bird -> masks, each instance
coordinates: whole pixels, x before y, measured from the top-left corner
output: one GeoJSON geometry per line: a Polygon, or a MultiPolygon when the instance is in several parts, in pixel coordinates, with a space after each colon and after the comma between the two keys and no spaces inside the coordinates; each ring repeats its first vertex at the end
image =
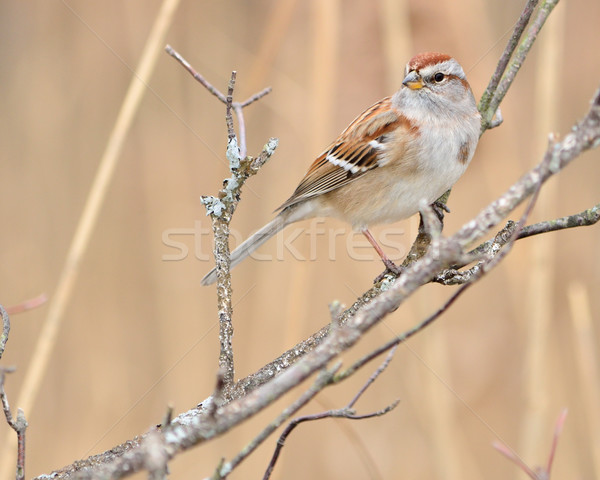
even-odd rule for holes
{"type": "MultiPolygon", "coordinates": [[[[430,205],[455,184],[466,170],[474,154],[479,139],[481,119],[471,88],[461,65],[450,55],[434,52],[416,54],[406,65],[404,78],[398,91],[374,104],[354,119],[344,131],[316,158],[292,194],[276,211],[276,216],[237,247],[231,254],[231,267],[235,266],[277,233],[290,224],[315,217],[334,217],[347,222],[357,231],[362,232],[378,253],[387,269],[396,272],[394,263],[388,258],[369,231],[369,227],[377,224],[394,222],[408,218],[417,213],[423,201],[430,205]]],[[[200,282],[208,286],[217,280],[215,267],[200,282]]]]}

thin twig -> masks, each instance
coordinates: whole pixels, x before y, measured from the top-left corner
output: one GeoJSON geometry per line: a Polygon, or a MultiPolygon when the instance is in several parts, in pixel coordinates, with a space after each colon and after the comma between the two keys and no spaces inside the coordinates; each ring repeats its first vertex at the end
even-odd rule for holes
{"type": "Polygon", "coordinates": [[[31,310],[40,306],[47,302],[48,298],[46,294],[42,292],[42,294],[24,301],[18,304],[14,305],[7,306],[6,310],[9,315],[12,315],[25,312],[31,310]]]}
{"type": "Polygon", "coordinates": [[[2,317],[3,326],[2,329],[2,333],[0,336],[0,358],[2,358],[8,339],[10,331],[10,320],[9,316],[7,312],[1,304],[0,307],[0,313],[2,317]]]}
{"type": "Polygon", "coordinates": [[[237,102],[231,105],[234,112],[238,121],[239,143],[239,155],[241,159],[245,159],[247,154],[246,139],[246,132],[245,121],[243,113],[241,104],[237,102]]]}
{"type": "Polygon", "coordinates": [[[237,72],[235,70],[230,73],[232,74],[228,83],[228,87],[226,99],[226,121],[228,137],[228,145],[236,136],[233,124],[232,108],[233,100],[233,95],[237,76],[237,72]]]}
{"type": "MultiPolygon", "coordinates": [[[[226,96],[207,80],[196,70],[192,66],[186,59],[169,45],[167,45],[164,50],[181,64],[188,72],[212,94],[227,106],[228,112],[231,108],[236,116],[238,123],[239,152],[242,159],[246,158],[247,152],[245,120],[243,113],[243,109],[273,91],[271,87],[267,87],[251,96],[243,102],[237,102],[233,101],[233,87],[235,83],[236,71],[233,72],[228,86],[228,93],[226,96]]],[[[235,137],[233,126],[233,122],[229,120],[230,116],[228,115],[227,125],[229,142],[235,137]]]]}
{"type": "Polygon", "coordinates": [[[22,409],[18,408],[16,419],[13,419],[8,400],[4,387],[6,373],[11,373],[15,371],[15,367],[4,368],[0,367],[0,401],[8,424],[17,434],[17,455],[16,476],[16,480],[23,480],[25,476],[25,432],[28,425],[22,409]]]}
{"type": "Polygon", "coordinates": [[[502,443],[497,441],[492,444],[494,448],[520,468],[525,473],[533,480],[549,480],[559,438],[563,429],[567,414],[567,409],[563,409],[560,414],[556,423],[551,446],[547,462],[545,467],[530,468],[512,449],[502,443]]]}
{"type": "MultiPolygon", "coordinates": [[[[222,389],[224,398],[229,400],[229,392],[234,383],[235,375],[233,346],[232,342],[233,334],[233,325],[232,321],[233,313],[231,278],[230,274],[229,225],[235,206],[235,198],[232,196],[230,201],[224,201],[224,209],[221,215],[212,214],[211,217],[215,239],[214,253],[218,269],[217,292],[217,301],[219,320],[219,339],[220,343],[219,366],[219,374],[222,381],[222,389]]],[[[227,148],[227,155],[231,171],[234,175],[227,187],[235,180],[235,168],[239,166],[239,151],[237,147],[237,139],[233,124],[232,104],[236,78],[236,72],[232,71],[228,87],[226,99],[226,121],[228,137],[227,148]]]]}
{"type": "Polygon", "coordinates": [[[228,144],[228,154],[231,172],[232,176],[224,181],[225,186],[219,193],[219,197],[201,197],[211,217],[214,236],[214,253],[216,265],[215,269],[217,280],[217,296],[220,331],[219,335],[220,345],[219,366],[224,376],[224,398],[229,401],[232,397],[234,382],[234,359],[232,342],[233,334],[233,325],[232,321],[233,311],[230,266],[229,235],[230,231],[229,226],[232,216],[240,199],[241,189],[249,177],[257,173],[259,169],[273,154],[277,146],[277,139],[271,138],[264,147],[260,155],[255,159],[250,158],[240,159],[235,134],[228,144]]]}
{"type": "Polygon", "coordinates": [[[212,396],[211,397],[211,401],[207,408],[207,412],[209,417],[213,420],[218,407],[222,405],[226,399],[224,390],[226,386],[225,379],[225,372],[222,370],[218,370],[216,377],[215,388],[212,396]]]}
{"type": "Polygon", "coordinates": [[[209,82],[198,72],[191,66],[189,62],[176,51],[169,45],[165,46],[165,51],[179,62],[193,77],[196,80],[200,83],[212,94],[218,98],[221,102],[226,103],[226,97],[215,87],[209,82]]]}
{"type": "Polygon", "coordinates": [[[316,396],[320,391],[332,382],[335,374],[340,367],[341,363],[337,363],[330,369],[325,369],[320,372],[312,386],[288,407],[272,422],[266,427],[241,451],[229,462],[224,463],[218,471],[219,477],[212,478],[221,478],[225,477],[238,465],[246,458],[276,430],[284,422],[316,396]]]}
{"type": "MultiPolygon", "coordinates": [[[[175,59],[200,83],[212,94],[219,99],[222,103],[227,104],[227,97],[215,87],[198,72],[194,69],[188,61],[169,45],[167,45],[164,50],[175,59]]],[[[272,91],[272,87],[267,87],[238,104],[243,108],[258,100],[272,91]]],[[[231,103],[235,105],[236,101],[231,103]]]]}
{"type": "Polygon", "coordinates": [[[388,355],[382,364],[378,368],[369,378],[365,384],[360,389],[352,400],[348,403],[347,408],[352,408],[359,399],[370,386],[388,366],[392,359],[394,355],[397,348],[395,345],[390,351],[388,355]]]}
{"type": "Polygon", "coordinates": [[[566,418],[568,413],[568,409],[564,408],[561,412],[558,418],[556,423],[550,452],[548,458],[546,469],[549,476],[553,463],[555,456],[559,438],[562,432],[566,418]]]}
{"type": "Polygon", "coordinates": [[[600,219],[600,203],[579,213],[552,220],[545,221],[524,227],[520,233],[518,238],[521,239],[540,234],[577,227],[595,225],[600,219]]]}
{"type": "MultiPolygon", "coordinates": [[[[356,415],[353,407],[357,401],[387,367],[393,358],[396,349],[392,348],[384,361],[361,388],[345,407],[324,412],[304,416],[293,419],[283,431],[278,440],[274,452],[262,480],[269,479],[287,438],[298,425],[304,422],[323,419],[324,418],[343,418],[357,420],[372,418],[376,416],[381,416],[393,410],[398,404],[399,400],[394,401],[393,403],[378,411],[360,415],[356,415]]],[[[331,383],[337,383],[342,380],[341,377],[335,376],[331,383]]],[[[345,375],[343,379],[347,378],[345,375]]]]}
{"type": "Polygon", "coordinates": [[[495,93],[499,83],[505,71],[522,35],[539,0],[529,0],[515,25],[514,30],[492,76],[488,85],[479,103],[479,108],[480,112],[487,111],[490,103],[495,93]]]}
{"type": "MultiPolygon", "coordinates": [[[[536,235],[578,227],[595,225],[600,219],[600,203],[579,213],[563,217],[557,219],[544,221],[523,227],[518,234],[516,240],[527,238],[536,235]]],[[[445,285],[458,285],[468,282],[471,276],[479,269],[479,265],[476,265],[467,270],[458,270],[472,262],[463,262],[443,271],[434,278],[435,282],[445,285]]],[[[493,251],[502,247],[508,242],[510,235],[513,231],[516,224],[510,220],[505,227],[499,232],[494,239],[486,241],[471,251],[470,255],[476,256],[487,255],[494,255],[493,251]]]]}
{"type": "MultiPolygon", "coordinates": [[[[509,89],[545,22],[553,9],[560,0],[544,0],[538,10],[532,23],[529,28],[525,37],[521,42],[508,68],[505,72],[492,96],[486,109],[481,112],[482,116],[482,129],[488,128],[492,120],[492,118],[509,89]]],[[[527,4],[526,9],[530,6],[527,4]]]]}
{"type": "Polygon", "coordinates": [[[239,104],[242,108],[244,108],[253,103],[259,100],[263,97],[268,94],[272,91],[272,87],[265,87],[264,89],[258,92],[239,104]]]}

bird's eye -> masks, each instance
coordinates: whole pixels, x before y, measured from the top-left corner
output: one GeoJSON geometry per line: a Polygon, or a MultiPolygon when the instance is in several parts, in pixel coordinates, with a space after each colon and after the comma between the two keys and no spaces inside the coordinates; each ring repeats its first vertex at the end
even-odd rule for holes
{"type": "Polygon", "coordinates": [[[442,72],[437,72],[434,76],[433,78],[436,83],[439,83],[444,80],[445,76],[442,72]]]}

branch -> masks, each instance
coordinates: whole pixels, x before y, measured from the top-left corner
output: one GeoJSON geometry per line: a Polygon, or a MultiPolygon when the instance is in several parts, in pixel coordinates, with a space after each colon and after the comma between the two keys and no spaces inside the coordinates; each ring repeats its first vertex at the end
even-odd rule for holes
{"type": "Polygon", "coordinates": [[[212,478],[214,480],[225,478],[236,467],[246,458],[261,444],[284,422],[316,396],[323,388],[332,383],[335,373],[340,367],[340,362],[331,369],[324,369],[320,372],[312,386],[287,408],[273,421],[269,424],[230,462],[220,464],[212,478]]]}
{"type": "Polygon", "coordinates": [[[25,312],[38,307],[44,304],[48,299],[46,294],[42,293],[36,297],[26,300],[18,304],[6,307],[6,312],[10,315],[12,315],[25,312]]]}
{"type": "MultiPolygon", "coordinates": [[[[365,419],[383,415],[394,409],[398,405],[399,400],[378,411],[362,415],[356,415],[353,407],[358,400],[362,395],[387,367],[391,361],[395,352],[395,348],[393,348],[384,361],[375,372],[371,375],[367,381],[355,396],[345,407],[316,414],[299,417],[291,421],[280,436],[270,462],[264,475],[263,480],[269,479],[287,438],[290,434],[300,423],[327,418],[365,419]]],[[[335,384],[344,378],[336,376],[334,380],[335,384]]]]}
{"type": "Polygon", "coordinates": [[[540,222],[526,227],[520,232],[519,239],[528,237],[544,233],[552,232],[577,227],[595,225],[600,219],[600,203],[579,213],[552,220],[540,222]]]}
{"type": "MultiPolygon", "coordinates": [[[[0,399],[7,423],[17,434],[17,455],[16,480],[23,480],[25,475],[25,431],[28,425],[23,410],[17,409],[17,416],[16,420],[13,419],[7,396],[4,389],[5,377],[7,373],[11,373],[15,371],[15,367],[0,367],[0,399]]],[[[0,337],[0,358],[1,358],[8,340],[10,329],[10,321],[8,313],[4,307],[0,304],[0,313],[2,317],[3,325],[2,333],[0,337]]],[[[37,306],[37,302],[34,302],[35,306],[37,306]]]]}
{"type": "Polygon", "coordinates": [[[559,0],[544,0],[538,9],[535,17],[524,38],[519,45],[509,66],[507,59],[511,57],[520,38],[533,13],[537,0],[529,0],[518,22],[498,65],[496,70],[480,102],[479,107],[482,118],[482,132],[489,128],[493,125],[493,117],[509,89],[545,22],[559,0]]]}
{"type": "MultiPolygon", "coordinates": [[[[553,220],[544,221],[524,227],[519,231],[515,240],[526,238],[536,235],[578,227],[595,225],[600,219],[600,203],[579,213],[563,217],[553,220]]],[[[516,225],[514,222],[509,220],[504,228],[496,235],[494,239],[486,241],[471,251],[470,254],[476,256],[495,256],[498,252],[508,241],[516,225]]],[[[466,265],[470,262],[465,263],[453,266],[449,269],[443,271],[434,278],[434,282],[449,286],[450,285],[459,285],[470,281],[471,276],[475,274],[479,268],[479,263],[467,270],[462,271],[458,270],[466,265]]]]}
{"type": "Polygon", "coordinates": [[[0,336],[0,358],[2,358],[8,339],[9,334],[10,330],[10,321],[9,316],[7,312],[1,304],[0,306],[0,314],[2,317],[3,326],[2,329],[2,333],[0,336]]]}
{"type": "Polygon", "coordinates": [[[529,0],[515,25],[514,30],[492,76],[488,85],[480,101],[479,106],[480,112],[487,111],[504,73],[523,33],[539,0],[529,0]]]}
{"type": "Polygon", "coordinates": [[[226,106],[226,120],[228,141],[226,154],[229,164],[231,177],[224,180],[224,188],[220,190],[218,197],[206,196],[200,198],[211,218],[214,236],[214,250],[217,278],[217,301],[220,331],[219,336],[220,343],[219,370],[223,384],[222,392],[224,401],[232,400],[231,391],[233,387],[235,374],[233,346],[232,347],[233,329],[232,318],[233,314],[229,242],[231,218],[239,202],[242,187],[247,179],[258,172],[259,168],[271,157],[277,145],[277,139],[271,138],[257,159],[246,156],[246,144],[245,123],[242,109],[268,94],[272,89],[266,88],[241,103],[232,101],[237,74],[233,70],[228,85],[227,96],[223,94],[199,73],[176,51],[168,44],[165,49],[167,53],[177,60],[189,73],[226,106]],[[233,111],[238,119],[239,138],[234,131],[233,111]]]}
{"type": "MultiPolygon", "coordinates": [[[[242,102],[230,102],[231,107],[235,113],[238,120],[238,125],[240,141],[240,157],[245,158],[247,154],[246,145],[245,124],[242,109],[260,99],[272,91],[272,87],[267,87],[242,102]]],[[[216,97],[223,103],[227,105],[229,99],[209,82],[198,72],[177,52],[170,46],[170,45],[166,45],[165,51],[174,58],[200,83],[212,94],[216,97]]],[[[233,132],[233,125],[231,125],[231,131],[228,125],[228,133],[233,132]]]]}
{"type": "Polygon", "coordinates": [[[17,409],[17,418],[13,420],[7,396],[4,389],[5,377],[6,373],[11,373],[15,371],[15,367],[9,368],[0,367],[0,401],[8,424],[17,434],[17,455],[16,480],[23,480],[25,477],[25,432],[28,425],[24,413],[22,409],[17,409]]]}
{"type": "Polygon", "coordinates": [[[567,414],[567,409],[564,409],[559,416],[555,426],[551,448],[548,457],[547,465],[544,467],[537,467],[533,469],[528,466],[512,449],[500,442],[494,442],[493,447],[514,463],[533,480],[549,480],[559,438],[565,422],[567,414]]]}

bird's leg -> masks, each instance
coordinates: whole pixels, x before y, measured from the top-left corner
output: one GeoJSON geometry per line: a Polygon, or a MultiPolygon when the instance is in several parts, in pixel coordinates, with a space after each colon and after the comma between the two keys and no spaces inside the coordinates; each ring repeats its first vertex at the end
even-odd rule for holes
{"type": "Polygon", "coordinates": [[[442,200],[439,199],[437,200],[431,204],[431,206],[439,220],[443,227],[444,214],[446,213],[450,213],[450,209],[448,207],[442,200]]]}
{"type": "Polygon", "coordinates": [[[369,242],[377,252],[385,266],[386,270],[375,279],[374,283],[376,283],[383,279],[383,278],[387,273],[391,273],[397,276],[402,272],[402,267],[397,265],[391,260],[387,256],[368,229],[363,229],[362,232],[369,242]]]}

